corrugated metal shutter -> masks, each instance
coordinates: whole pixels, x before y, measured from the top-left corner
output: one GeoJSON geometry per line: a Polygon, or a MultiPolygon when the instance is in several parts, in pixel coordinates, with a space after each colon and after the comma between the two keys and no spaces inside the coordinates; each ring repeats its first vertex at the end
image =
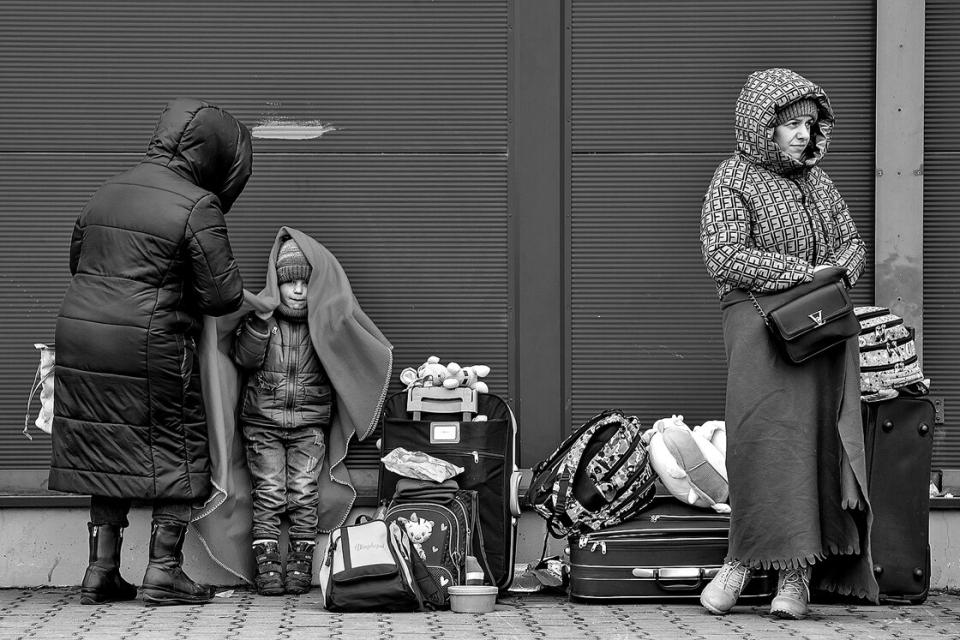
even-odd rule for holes
{"type": "Polygon", "coordinates": [[[943,398],[947,427],[936,429],[933,468],[960,468],[960,435],[954,427],[956,414],[960,409],[960,344],[956,339],[960,318],[960,260],[956,259],[960,242],[960,218],[957,214],[960,193],[957,178],[960,173],[960,134],[956,121],[957,105],[960,101],[960,19],[956,3],[943,0],[926,0],[924,122],[924,153],[923,270],[924,290],[923,327],[924,331],[923,371],[932,381],[931,393],[943,398]]]}
{"type": "MultiPolygon", "coordinates": [[[[714,290],[702,264],[698,240],[701,199],[717,164],[733,152],[733,105],[747,74],[759,68],[787,66],[825,86],[839,117],[833,143],[825,165],[845,197],[867,242],[873,235],[873,141],[875,66],[875,11],[874,2],[815,0],[789,10],[775,3],[691,1],[602,2],[573,0],[570,5],[570,275],[570,388],[572,423],[577,424],[603,408],[620,407],[648,422],[678,412],[691,424],[722,417],[726,373],[719,312],[714,290]]],[[[859,301],[873,300],[873,273],[867,273],[855,291],[859,301]]]]}
{"type": "MultiPolygon", "coordinates": [[[[48,439],[41,434],[32,444],[18,433],[37,359],[32,343],[53,341],[54,318],[67,280],[67,248],[73,219],[101,181],[140,159],[162,105],[174,96],[193,95],[219,103],[252,127],[271,121],[328,123],[336,129],[318,139],[303,141],[256,140],[254,176],[227,220],[249,289],[262,287],[267,252],[279,225],[295,226],[325,243],[343,263],[362,306],[395,345],[395,369],[417,364],[432,353],[464,363],[485,362],[491,366],[490,389],[506,394],[508,377],[507,126],[508,1],[341,0],[312,3],[242,0],[207,2],[28,1],[0,3],[0,82],[5,100],[0,115],[0,325],[0,349],[5,361],[0,377],[0,469],[45,467],[49,454],[48,439]]],[[[370,444],[356,448],[350,463],[373,465],[376,454],[370,444]]]]}

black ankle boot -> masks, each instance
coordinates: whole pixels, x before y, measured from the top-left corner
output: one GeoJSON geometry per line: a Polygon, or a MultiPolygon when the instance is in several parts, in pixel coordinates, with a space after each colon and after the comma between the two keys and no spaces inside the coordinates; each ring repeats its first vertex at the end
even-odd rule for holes
{"type": "Polygon", "coordinates": [[[285,592],[291,594],[305,594],[310,590],[312,582],[312,572],[315,542],[311,540],[295,540],[290,543],[286,561],[285,584],[285,592]]]}
{"type": "Polygon", "coordinates": [[[81,586],[81,604],[90,605],[114,601],[133,600],[137,594],[137,588],[120,577],[120,552],[122,544],[122,530],[120,526],[107,524],[99,525],[88,523],[89,541],[89,562],[81,586]]]}
{"type": "Polygon", "coordinates": [[[252,545],[257,565],[257,571],[255,582],[257,593],[261,595],[283,595],[284,589],[281,562],[277,541],[263,540],[252,545]]]}
{"type": "Polygon", "coordinates": [[[163,523],[153,522],[150,542],[149,563],[143,580],[142,589],[144,603],[150,605],[201,604],[209,602],[213,597],[215,591],[212,587],[196,583],[182,571],[182,551],[187,525],[183,524],[163,523]]]}

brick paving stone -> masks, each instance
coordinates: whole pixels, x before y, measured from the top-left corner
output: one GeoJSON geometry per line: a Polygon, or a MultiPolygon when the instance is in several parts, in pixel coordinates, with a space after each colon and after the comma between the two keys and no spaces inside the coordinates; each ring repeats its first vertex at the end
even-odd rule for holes
{"type": "Polygon", "coordinates": [[[960,595],[934,592],[923,605],[905,606],[812,605],[810,618],[800,621],[783,621],[769,616],[765,607],[736,607],[730,615],[719,617],[707,614],[696,604],[600,604],[570,603],[564,597],[535,595],[502,598],[492,614],[460,614],[448,612],[382,614],[348,614],[327,612],[320,607],[320,593],[266,599],[242,588],[205,606],[147,608],[138,601],[88,607],[80,606],[78,588],[0,589],[0,640],[46,639],[137,640],[242,640],[249,637],[258,640],[402,640],[411,639],[504,640],[515,638],[546,640],[583,640],[652,639],[767,640],[781,638],[813,640],[957,640],[960,636],[960,595]]]}

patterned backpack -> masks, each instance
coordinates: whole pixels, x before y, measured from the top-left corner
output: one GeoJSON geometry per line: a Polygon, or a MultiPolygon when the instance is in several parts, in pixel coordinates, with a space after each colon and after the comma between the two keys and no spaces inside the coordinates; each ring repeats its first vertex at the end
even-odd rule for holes
{"type": "Polygon", "coordinates": [[[565,440],[553,454],[534,468],[528,499],[536,512],[546,519],[549,533],[558,538],[615,525],[629,519],[650,504],[654,497],[656,474],[653,470],[642,437],[644,430],[635,416],[623,416],[620,411],[608,410],[590,419],[565,440]]]}
{"type": "Polygon", "coordinates": [[[929,380],[925,379],[919,366],[914,337],[914,330],[904,324],[903,318],[892,313],[888,308],[872,306],[861,306],[854,309],[862,327],[858,338],[860,350],[860,385],[862,394],[889,394],[893,391],[910,387],[919,395],[928,392],[929,380]]]}

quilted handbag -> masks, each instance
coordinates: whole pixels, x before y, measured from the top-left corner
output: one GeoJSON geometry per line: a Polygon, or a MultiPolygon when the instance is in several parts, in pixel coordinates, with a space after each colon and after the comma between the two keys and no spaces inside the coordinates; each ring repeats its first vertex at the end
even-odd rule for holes
{"type": "Polygon", "coordinates": [[[842,269],[829,269],[817,274],[812,282],[802,284],[770,297],[785,301],[771,308],[764,309],[755,295],[751,292],[750,297],[755,307],[764,320],[773,338],[780,346],[787,359],[794,364],[800,364],[845,342],[860,333],[860,324],[854,312],[854,307],[849,295],[847,281],[842,269]]]}

